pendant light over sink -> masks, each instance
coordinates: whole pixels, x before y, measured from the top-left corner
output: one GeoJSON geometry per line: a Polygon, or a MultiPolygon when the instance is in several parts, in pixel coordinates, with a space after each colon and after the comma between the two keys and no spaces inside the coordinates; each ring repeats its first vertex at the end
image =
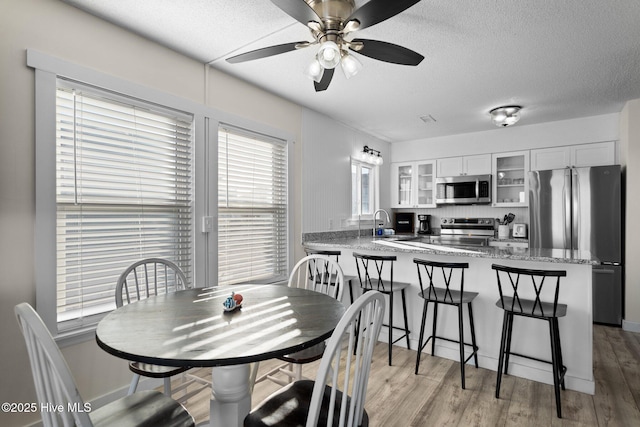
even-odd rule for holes
{"type": "Polygon", "coordinates": [[[293,42],[258,49],[227,58],[228,63],[239,63],[271,56],[308,47],[314,45],[320,45],[312,60],[304,69],[304,74],[315,82],[314,85],[316,92],[323,91],[327,89],[333,77],[334,69],[340,64],[346,78],[349,79],[361,70],[362,64],[352,53],[357,53],[374,59],[395,64],[416,66],[424,59],[422,55],[404,47],[387,42],[367,39],[350,38],[350,33],[372,26],[388,19],[404,11],[421,0],[370,0],[357,9],[354,0],[270,0],[278,7],[293,18],[308,27],[314,40],[293,42]]]}

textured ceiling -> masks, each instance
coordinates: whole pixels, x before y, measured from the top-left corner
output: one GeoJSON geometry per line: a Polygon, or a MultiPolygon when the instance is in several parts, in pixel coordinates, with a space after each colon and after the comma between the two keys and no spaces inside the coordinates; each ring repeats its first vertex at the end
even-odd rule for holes
{"type": "MultiPolygon", "coordinates": [[[[515,126],[619,112],[627,100],[640,98],[640,0],[464,0],[460,1],[424,0],[394,18],[352,34],[357,37],[381,40],[407,47],[424,55],[426,59],[417,67],[395,65],[359,56],[364,66],[359,74],[348,80],[337,69],[328,91],[315,93],[312,82],[301,73],[315,52],[316,46],[240,64],[227,64],[225,58],[251,50],[277,44],[312,39],[307,28],[293,19],[268,0],[108,0],[62,0],[68,3],[274,93],[385,140],[392,142],[495,129],[488,116],[488,110],[501,105],[515,104],[523,106],[521,121],[515,126]],[[430,115],[437,121],[425,124],[419,117],[430,115]]],[[[367,1],[355,1],[358,7],[367,1]]]]}

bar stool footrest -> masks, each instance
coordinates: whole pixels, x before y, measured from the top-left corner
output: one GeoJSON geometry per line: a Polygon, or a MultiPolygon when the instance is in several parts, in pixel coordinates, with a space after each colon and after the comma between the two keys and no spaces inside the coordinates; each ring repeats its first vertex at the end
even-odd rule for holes
{"type": "MultiPolygon", "coordinates": [[[[425,342],[424,342],[422,347],[418,349],[419,352],[423,352],[422,351],[427,345],[429,341],[433,338],[435,338],[447,341],[458,344],[460,343],[460,341],[444,337],[438,336],[429,336],[425,342]]],[[[474,355],[476,355],[479,348],[478,347],[474,347],[472,343],[466,343],[466,342],[462,344],[473,348],[473,350],[467,359],[466,358],[464,362],[466,365],[466,362],[470,360],[474,355]]]]}

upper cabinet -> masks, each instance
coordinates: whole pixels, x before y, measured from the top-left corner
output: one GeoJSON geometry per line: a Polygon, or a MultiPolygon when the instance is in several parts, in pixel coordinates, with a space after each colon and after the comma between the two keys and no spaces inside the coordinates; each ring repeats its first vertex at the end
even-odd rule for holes
{"type": "Polygon", "coordinates": [[[437,176],[442,177],[466,175],[479,175],[490,174],[492,166],[491,154],[480,155],[437,159],[437,176]]]}
{"type": "Polygon", "coordinates": [[[419,208],[431,208],[436,207],[434,195],[435,177],[435,161],[419,161],[421,162],[399,163],[391,164],[392,174],[391,178],[392,198],[392,207],[400,208],[404,207],[419,208]]]}
{"type": "Polygon", "coordinates": [[[528,205],[528,188],[529,156],[529,151],[522,151],[518,152],[493,154],[493,193],[493,206],[513,206],[522,207],[528,205]]]}
{"type": "Polygon", "coordinates": [[[531,170],[538,170],[559,169],[571,166],[577,167],[590,166],[611,165],[616,163],[615,148],[615,142],[611,141],[607,142],[556,147],[531,150],[531,170]]]}

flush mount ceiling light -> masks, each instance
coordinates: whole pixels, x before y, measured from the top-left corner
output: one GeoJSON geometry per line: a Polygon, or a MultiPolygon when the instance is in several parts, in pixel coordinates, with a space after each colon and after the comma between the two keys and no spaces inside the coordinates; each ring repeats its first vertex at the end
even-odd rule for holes
{"type": "Polygon", "coordinates": [[[502,106],[504,107],[499,107],[492,110],[489,113],[494,124],[499,127],[505,127],[510,126],[516,123],[520,118],[520,111],[522,107],[518,106],[502,106]]]}
{"type": "Polygon", "coordinates": [[[416,66],[425,58],[421,55],[401,46],[381,41],[366,39],[346,39],[349,33],[369,27],[386,20],[402,12],[421,0],[370,0],[356,10],[354,0],[270,0],[277,6],[289,15],[309,28],[315,41],[302,41],[266,47],[227,58],[228,63],[238,63],[267,57],[319,44],[319,49],[310,64],[305,67],[304,74],[315,82],[314,87],[317,92],[326,90],[332,79],[335,68],[339,63],[347,79],[358,73],[363,66],[348,50],[374,59],[395,64],[416,66]]]}
{"type": "Polygon", "coordinates": [[[383,159],[380,151],[371,148],[365,145],[361,154],[361,160],[378,166],[383,164],[383,159]]]}

